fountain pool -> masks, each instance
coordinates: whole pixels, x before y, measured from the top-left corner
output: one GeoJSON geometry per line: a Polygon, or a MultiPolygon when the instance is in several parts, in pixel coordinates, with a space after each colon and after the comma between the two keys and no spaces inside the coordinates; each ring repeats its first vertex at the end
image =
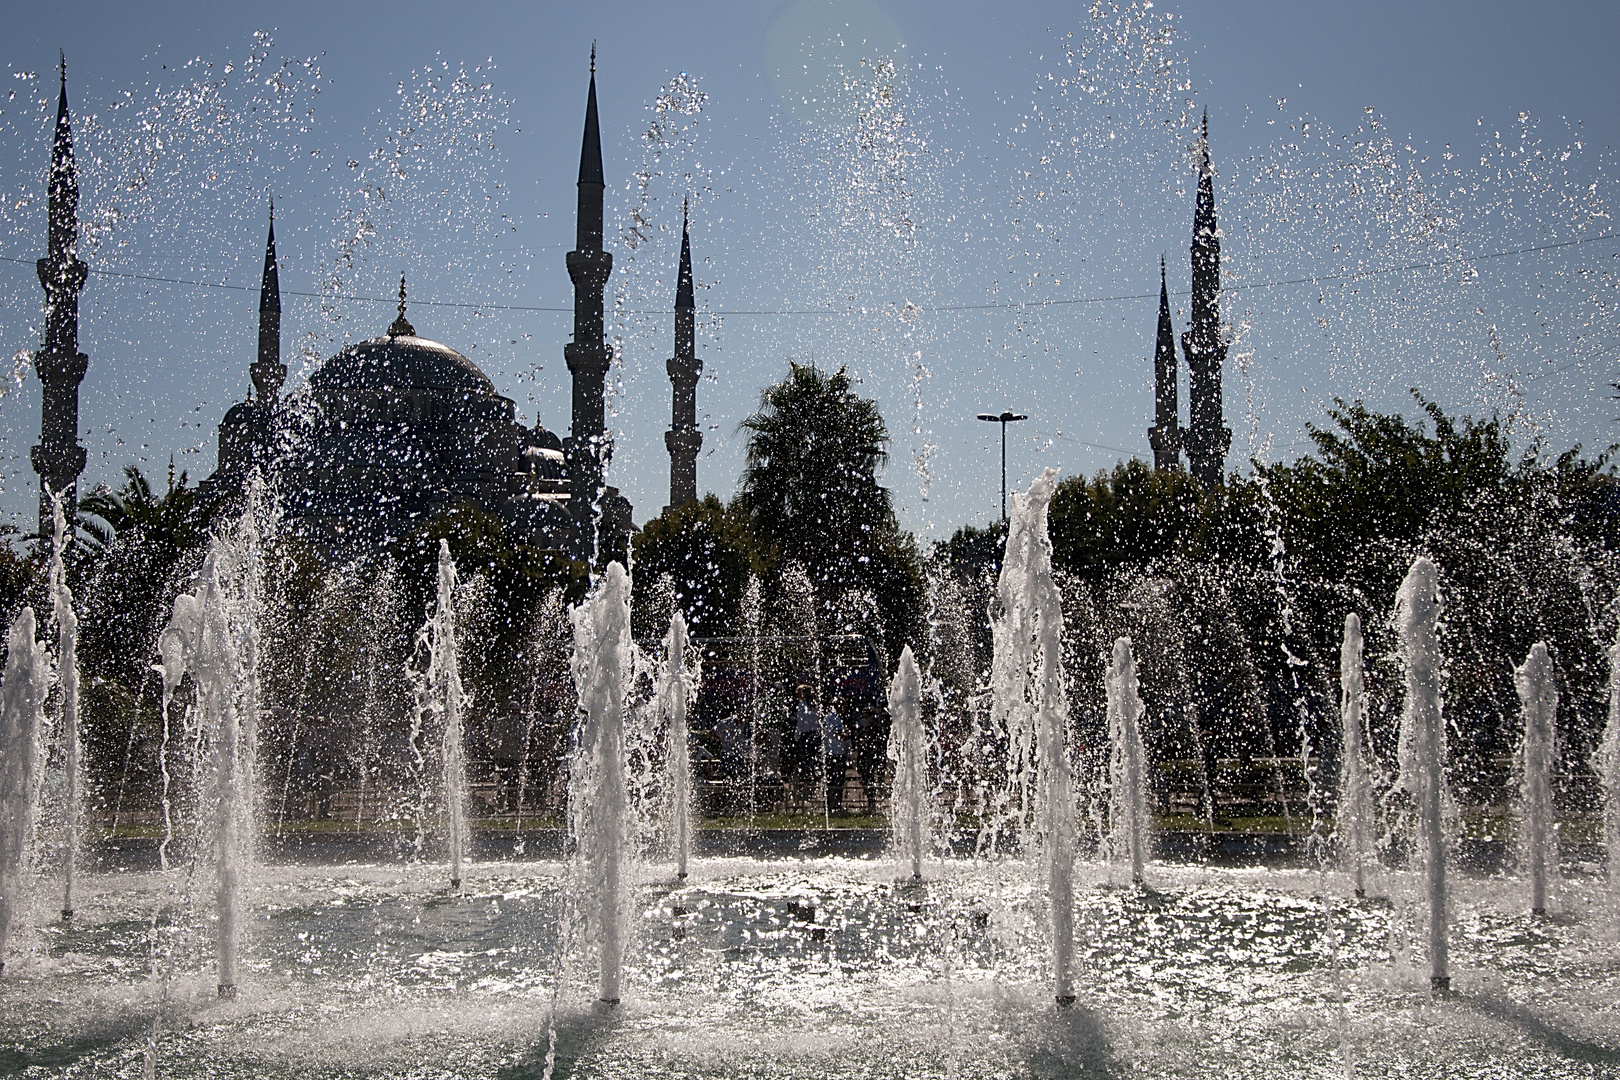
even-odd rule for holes
{"type": "MultiPolygon", "coordinates": [[[[1428,967],[1405,953],[1423,934],[1407,917],[1427,903],[1424,882],[1405,873],[1372,877],[1367,901],[1334,903],[1339,976],[1324,963],[1321,879],[1315,871],[1153,864],[1143,891],[1102,863],[1075,866],[1076,1005],[1053,1009],[1043,903],[1016,863],[927,863],[924,884],[899,883],[889,858],[697,858],[679,887],[673,865],[648,864],[634,887],[622,1006],[596,1005],[595,969],[558,971],[557,931],[566,870],[561,862],[469,862],[460,893],[447,892],[440,864],[262,865],[253,918],[245,929],[241,996],[219,1000],[205,933],[175,930],[175,970],[154,1045],[157,1075],[542,1077],[551,1050],[555,1077],[1284,1076],[1358,1076],[1613,1077],[1620,1064],[1620,949],[1599,879],[1568,874],[1559,916],[1538,919],[1526,912],[1517,880],[1461,877],[1453,894],[1452,995],[1431,996],[1428,967]]],[[[140,1075],[161,991],[145,951],[153,911],[173,902],[170,882],[154,872],[120,871],[85,875],[71,926],[49,919],[56,897],[40,895],[37,951],[10,964],[0,991],[0,1069],[43,1075],[140,1075]]],[[[1329,891],[1347,897],[1352,881],[1329,874],[1329,891]]]]}

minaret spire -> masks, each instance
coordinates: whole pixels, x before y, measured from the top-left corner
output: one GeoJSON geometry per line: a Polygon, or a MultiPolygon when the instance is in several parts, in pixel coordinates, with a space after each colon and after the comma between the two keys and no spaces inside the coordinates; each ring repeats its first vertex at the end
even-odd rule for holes
{"type": "Polygon", "coordinates": [[[1154,364],[1155,386],[1155,425],[1148,430],[1150,444],[1154,452],[1155,468],[1159,470],[1178,470],[1180,466],[1180,453],[1183,437],[1178,418],[1178,379],[1176,346],[1171,317],[1166,280],[1165,260],[1161,255],[1161,290],[1154,364]]]}
{"type": "Polygon", "coordinates": [[[402,272],[399,286],[397,316],[386,332],[389,337],[407,336],[412,337],[417,336],[414,328],[406,316],[406,281],[404,273],[402,272]]]}
{"type": "Polygon", "coordinates": [[[287,373],[287,366],[280,361],[280,339],[281,309],[278,266],[274,228],[274,205],[272,200],[269,210],[269,226],[265,251],[259,308],[259,329],[257,359],[250,368],[250,374],[261,405],[274,406],[287,373]]]}
{"type": "Polygon", "coordinates": [[[1199,173],[1191,249],[1191,299],[1190,328],[1182,335],[1182,344],[1189,371],[1190,407],[1189,424],[1184,443],[1193,475],[1207,488],[1220,484],[1232,431],[1224,424],[1221,382],[1227,347],[1220,330],[1219,294],[1220,286],[1220,238],[1216,215],[1206,107],[1199,145],[1199,173]]]}
{"type": "Polygon", "coordinates": [[[604,380],[611,358],[604,336],[604,290],[612,268],[612,254],[603,250],[603,194],[605,185],[595,82],[595,50],[593,46],[578,185],[576,250],[567,254],[567,266],[575,288],[574,340],[565,346],[565,360],[573,378],[572,429],[566,448],[570,479],[570,510],[575,523],[575,556],[587,559],[594,553],[605,471],[613,449],[605,428],[604,380]]]}
{"type": "Polygon", "coordinates": [[[664,437],[670,457],[670,508],[677,508],[696,499],[696,459],[702,443],[702,433],[696,426],[695,405],[695,390],[702,371],[702,363],[695,353],[695,305],[689,229],[689,204],[683,204],[682,238],[675,305],[675,355],[668,361],[667,370],[673,387],[672,426],[664,437]]]}
{"type": "Polygon", "coordinates": [[[76,482],[86,463],[86,450],[77,442],[78,390],[88,366],[88,357],[78,351],[78,303],[87,275],[87,267],[77,259],[77,210],[79,194],[65,81],[65,53],[62,57],[58,107],[48,182],[48,254],[36,263],[37,275],[46,294],[45,334],[41,349],[34,355],[34,366],[43,386],[40,443],[31,449],[31,462],[41,481],[40,506],[40,537],[48,537],[52,530],[51,493],[61,492],[64,507],[76,508],[76,482]]]}

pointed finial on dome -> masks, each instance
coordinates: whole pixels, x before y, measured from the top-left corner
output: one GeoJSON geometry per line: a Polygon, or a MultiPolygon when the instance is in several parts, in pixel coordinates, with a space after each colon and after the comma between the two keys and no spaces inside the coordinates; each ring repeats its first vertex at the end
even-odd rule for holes
{"type": "Polygon", "coordinates": [[[274,215],[275,215],[273,195],[269,199],[269,219],[272,225],[275,219],[274,215]]]}
{"type": "Polygon", "coordinates": [[[387,332],[389,337],[406,336],[417,336],[414,328],[405,316],[406,304],[406,293],[405,276],[402,272],[399,290],[398,316],[389,327],[387,332]]]}
{"type": "Polygon", "coordinates": [[[59,48],[59,62],[60,82],[65,87],[65,50],[59,48]]]}
{"type": "Polygon", "coordinates": [[[1203,136],[1207,141],[1208,135],[1208,110],[1206,105],[1203,110],[1202,121],[1202,132],[1203,136]]]}
{"type": "Polygon", "coordinates": [[[593,76],[595,72],[596,52],[597,42],[593,39],[590,55],[590,72],[593,76]]]}

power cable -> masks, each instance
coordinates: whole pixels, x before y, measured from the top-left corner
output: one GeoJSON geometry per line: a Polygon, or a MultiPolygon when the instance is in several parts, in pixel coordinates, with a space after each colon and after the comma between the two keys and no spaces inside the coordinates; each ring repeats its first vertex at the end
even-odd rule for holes
{"type": "MultiPolygon", "coordinates": [[[[845,316],[893,307],[907,307],[925,313],[1002,310],[1027,310],[1052,307],[1157,299],[1158,294],[1150,293],[971,304],[907,305],[884,304],[842,308],[722,309],[705,312],[717,316],[785,316],[810,315],[845,316]]],[[[1298,285],[1309,285],[1359,280],[1400,272],[1437,269],[1455,265],[1557,250],[1616,238],[1620,233],[1610,231],[1599,235],[1543,245],[1530,246],[1473,256],[1466,256],[1343,273],[1237,284],[1224,287],[1221,292],[1232,293],[1298,285]]],[[[566,307],[437,301],[414,299],[411,306],[537,313],[570,313],[575,309],[566,307]]],[[[98,276],[246,292],[257,292],[259,287],[139,274],[92,268],[89,272],[98,276]]],[[[397,298],[282,290],[281,295],[324,300],[397,304],[397,298]]],[[[673,315],[674,309],[648,309],[616,312],[625,315],[673,315]]],[[[0,261],[32,265],[35,260],[0,255],[0,261]]],[[[1191,290],[1174,290],[1170,295],[1189,296],[1191,290]]]]}

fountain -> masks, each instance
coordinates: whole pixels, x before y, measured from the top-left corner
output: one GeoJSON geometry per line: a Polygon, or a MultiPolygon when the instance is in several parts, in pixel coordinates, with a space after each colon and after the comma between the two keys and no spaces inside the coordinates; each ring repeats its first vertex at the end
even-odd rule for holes
{"type": "Polygon", "coordinates": [[[1346,615],[1340,659],[1342,755],[1337,820],[1337,830],[1340,841],[1348,850],[1354,883],[1354,894],[1359,899],[1366,896],[1366,870],[1374,860],[1372,848],[1376,823],[1371,780],[1365,752],[1364,682],[1360,617],[1352,611],[1346,615]]]}
{"type": "Polygon", "coordinates": [[[677,878],[683,880],[687,877],[691,842],[691,776],[687,714],[689,704],[695,697],[698,685],[698,672],[687,668],[688,635],[684,616],[677,610],[672,616],[669,631],[665,639],[665,664],[661,670],[658,685],[658,698],[661,710],[668,724],[668,741],[667,772],[669,783],[669,802],[673,824],[677,878]]]}
{"type": "Polygon", "coordinates": [[[28,894],[25,878],[38,814],[41,730],[44,723],[44,705],[49,683],[49,665],[42,644],[35,639],[35,618],[32,608],[24,606],[12,624],[8,638],[8,652],[0,694],[0,972],[4,969],[7,946],[23,912],[28,894]]]}
{"type": "Polygon", "coordinates": [[[1603,796],[1602,811],[1605,847],[1608,858],[1608,878],[1611,896],[1620,899],[1620,868],[1615,861],[1620,852],[1620,633],[1609,651],[1610,669],[1607,725],[1594,764],[1599,775],[1603,796]]]}
{"type": "Polygon", "coordinates": [[[1145,791],[1145,757],[1138,723],[1143,711],[1130,638],[1122,637],[1115,641],[1111,663],[1106,676],[1110,754],[1110,785],[1109,816],[1110,848],[1115,860],[1126,859],[1130,863],[1132,884],[1143,885],[1149,825],[1145,791]]]}
{"type": "MultiPolygon", "coordinates": [[[[14,625],[0,711],[0,959],[8,926],[29,959],[0,984],[0,1069],[148,1075],[947,1076],[1597,1075],[1620,1065],[1611,979],[1620,954],[1600,911],[1600,863],[1579,837],[1598,805],[1570,775],[1564,871],[1546,831],[1529,866],[1540,903],[1556,888],[1557,918],[1533,918],[1493,859],[1493,821],[1460,830],[1447,782],[1475,797],[1505,756],[1446,725],[1473,718],[1449,701],[1443,712],[1437,569],[1421,559],[1400,592],[1400,779],[1386,809],[1379,761],[1394,741],[1399,696],[1385,625],[1343,611],[1386,611],[1398,573],[1345,584],[1286,547],[1287,514],[1271,514],[1271,560],[1227,564],[1184,538],[1134,562],[1133,589],[1153,593],[1165,617],[1117,616],[1114,568],[1079,556],[1056,534],[1067,488],[1048,470],[1015,498],[1002,553],[981,530],[972,572],[941,582],[931,624],[894,622],[882,588],[841,589],[816,563],[709,564],[726,602],[702,609],[634,609],[662,655],[631,642],[631,574],[521,549],[517,579],[485,640],[447,543],[418,574],[408,553],[393,572],[350,549],[313,554],[253,513],[142,576],[109,585],[58,524],[50,583],[64,697],[63,727],[45,729],[48,667],[26,610],[14,625]],[[865,799],[870,815],[834,816],[824,741],[786,781],[777,772],[794,694],[889,725],[892,786],[878,770],[865,799]],[[186,585],[162,638],[164,708],[155,718],[137,678],[102,678],[109,607],[186,585]],[[71,924],[40,918],[59,793],[67,791],[65,912],[71,924]],[[1414,982],[1402,938],[1414,894],[1427,898],[1430,969],[1414,982]],[[1077,812],[1107,790],[1109,844],[1077,851],[1077,812]],[[74,651],[84,667],[82,779],[72,729],[74,651]],[[871,641],[872,657],[852,672],[841,649],[850,623],[871,641]],[[1337,651],[1342,741],[1323,739],[1337,651]],[[711,791],[740,796],[749,813],[705,814],[711,791]],[[1317,788],[1340,750],[1336,810],[1317,788]],[[1321,835],[1330,814],[1344,861],[1326,862],[1321,835]],[[673,876],[642,859],[672,838],[673,876]],[[1404,814],[1411,837],[1378,838],[1380,822],[1404,814]],[[1299,842],[1299,784],[1313,819],[1309,846],[1299,842]],[[417,673],[400,654],[423,617],[417,673]],[[254,797],[259,768],[277,795],[261,808],[254,797]],[[122,810],[99,810],[114,776],[122,810]],[[31,850],[26,828],[38,813],[41,839],[31,850]]],[[[1000,343],[1072,349],[1053,298],[1090,294],[1084,276],[1050,274],[1065,250],[1118,251],[1102,270],[1120,283],[1145,264],[1144,210],[1086,190],[1166,195],[1190,181],[1184,166],[1193,83],[1143,21],[1158,17],[1138,4],[1098,5],[1012,143],[1035,139],[1041,164],[1012,180],[1010,311],[951,312],[974,243],[1000,267],[994,206],[982,240],[928,247],[947,218],[956,220],[948,147],[938,156],[913,89],[929,76],[888,60],[847,77],[860,117],[853,133],[796,128],[771,180],[815,219],[795,276],[816,319],[775,324],[783,339],[858,370],[874,397],[893,390],[899,355],[915,391],[911,446],[922,508],[902,513],[951,520],[951,498],[975,488],[973,468],[933,445],[934,411],[951,412],[967,391],[935,358],[940,346],[1017,312],[1000,343]],[[1107,129],[1077,129],[1058,110],[1089,100],[1108,112],[1107,129]],[[1072,236],[1117,226],[1126,242],[1082,246],[1072,236]]],[[[1270,434],[1257,418],[1288,379],[1288,334],[1327,331],[1352,371],[1369,364],[1360,318],[1292,319],[1254,286],[1312,276],[1311,311],[1389,308],[1411,338],[1372,335],[1376,350],[1422,351],[1415,325],[1442,324],[1448,341],[1483,287],[1448,222],[1481,241],[1455,194],[1470,180],[1403,160],[1373,122],[1314,157],[1298,126],[1257,170],[1235,165],[1219,179],[1233,251],[1230,288],[1249,289],[1261,316],[1206,326],[1249,399],[1251,455],[1270,434]]],[[[414,75],[400,97],[411,111],[376,156],[357,153],[350,170],[364,215],[339,214],[347,236],[320,288],[331,321],[299,326],[310,342],[357,328],[370,262],[418,242],[432,259],[431,225],[458,238],[455,268],[486,282],[489,251],[456,204],[506,208],[502,174],[447,151],[493,146],[506,129],[483,72],[455,81],[453,103],[414,75]],[[476,114],[466,140],[446,136],[448,116],[476,114]]],[[[634,406],[644,361],[637,319],[663,327],[657,245],[615,256],[639,284],[615,295],[612,350],[570,344],[570,370],[608,370],[634,406]]],[[[157,198],[126,175],[103,177],[85,262],[140,273],[146,249],[107,215],[157,198]]],[[[536,365],[502,305],[463,308],[495,387],[536,365]]],[[[1598,763],[1609,852],[1620,852],[1620,642],[1598,763]]],[[[521,510],[536,516],[571,504],[542,474],[578,461],[581,427],[560,452],[528,428],[532,481],[521,510]]],[[[1527,838],[1552,821],[1541,766],[1557,752],[1550,705],[1533,747],[1526,696],[1525,809],[1527,838]]],[[[642,173],[635,229],[660,228],[655,190],[666,175],[700,186],[696,145],[642,173]]],[[[1386,566],[1431,537],[1384,535],[1379,527],[1333,555],[1386,566]]],[[[1597,711],[1590,689],[1565,691],[1563,725],[1571,748],[1589,746],[1597,711]]],[[[1153,504],[1136,535],[1145,550],[1187,506],[1153,504]]],[[[1020,379],[1019,392],[1040,405],[1047,377],[1073,383],[1066,360],[1020,379]]],[[[1613,619],[1607,570],[1591,574],[1590,620],[1613,619]]],[[[587,285],[598,280],[612,236],[569,264],[587,285]]],[[[620,453],[612,480],[640,502],[636,452],[620,453]]],[[[1186,503],[1241,507],[1244,477],[1186,503]]],[[[139,113],[166,137],[203,113],[139,113]]],[[[1543,230],[1558,241],[1601,237],[1585,218],[1543,230]]],[[[238,197],[262,179],[240,167],[211,188],[238,197]]],[[[1474,630],[1466,593],[1447,594],[1455,630],[1474,630]]],[[[458,549],[462,570],[485,565],[481,537],[458,549]]],[[[451,296],[454,277],[423,275],[422,294],[451,296]]],[[[394,554],[437,532],[391,535],[394,554]]],[[[635,408],[614,411],[632,449],[635,408]]],[[[301,115],[296,86],[273,117],[301,115]]]]}
{"type": "Polygon", "coordinates": [[[921,881],[924,840],[927,823],[927,750],[921,715],[921,679],[911,647],[907,644],[902,651],[896,672],[888,690],[888,703],[891,719],[891,727],[887,756],[895,765],[891,796],[890,829],[895,847],[909,867],[912,881],[921,881]]]}
{"type": "Polygon", "coordinates": [[[1524,731],[1520,754],[1522,775],[1521,802],[1522,847],[1531,885],[1531,912],[1536,915],[1545,915],[1547,911],[1548,878],[1557,876],[1557,844],[1553,833],[1551,777],[1556,735],[1555,718],[1558,701],[1552,662],[1545,642],[1537,642],[1532,647],[1523,665],[1515,669],[1515,685],[1523,706],[1524,731]]]}
{"type": "Polygon", "coordinates": [[[159,639],[164,715],[184,677],[190,676],[194,694],[191,725],[211,746],[213,783],[206,795],[213,808],[217,919],[215,953],[218,997],[231,998],[237,994],[239,929],[244,857],[252,851],[252,777],[243,738],[245,707],[251,707],[249,664],[257,659],[246,645],[255,635],[245,625],[252,613],[241,608],[239,591],[227,592],[220,565],[232,563],[230,545],[215,537],[193,590],[176,596],[171,617],[159,639]]]}
{"type": "Polygon", "coordinates": [[[76,655],[77,617],[73,609],[73,595],[66,583],[63,556],[66,543],[66,526],[59,493],[52,493],[53,539],[48,579],[58,631],[58,678],[61,691],[62,724],[61,735],[65,804],[63,808],[65,839],[63,856],[64,880],[61,918],[70,922],[74,912],[74,895],[78,866],[81,822],[81,754],[79,724],[79,676],[76,655]]]}
{"type": "Polygon", "coordinates": [[[634,663],[634,648],[630,636],[630,577],[622,565],[612,562],[589,600],[572,610],[575,639],[573,673],[580,699],[581,729],[570,770],[569,833],[576,852],[586,934],[594,938],[599,952],[599,1000],[605,1005],[619,1004],[626,937],[627,835],[629,826],[624,755],[624,717],[627,687],[634,663]]]}
{"type": "Polygon", "coordinates": [[[1015,494],[997,595],[1000,611],[993,625],[992,714],[1007,738],[1009,792],[1026,848],[1038,850],[1045,873],[1051,937],[1051,965],[1055,998],[1061,1008],[1074,1004],[1072,977],[1074,938],[1073,866],[1076,840],[1075,805],[1066,737],[1068,706],[1061,665],[1063,620],[1061,600],[1053,580],[1047,514],[1058,472],[1047,468],[1025,493],[1015,494]]]}
{"type": "Polygon", "coordinates": [[[439,540],[436,602],[433,615],[417,633],[417,648],[426,655],[426,667],[416,676],[418,717],[414,731],[425,731],[430,722],[442,726],[443,789],[448,823],[448,838],[451,889],[461,888],[465,855],[465,768],[463,747],[462,714],[466,698],[459,671],[458,634],[456,606],[457,572],[446,540],[439,540]]]}
{"type": "Polygon", "coordinates": [[[1437,626],[1443,609],[1436,565],[1424,556],[1415,560],[1398,590],[1396,619],[1401,655],[1405,665],[1405,696],[1400,729],[1400,774],[1396,786],[1413,801],[1416,820],[1414,860],[1423,867],[1427,890],[1430,985],[1436,993],[1450,992],[1446,814],[1446,737],[1442,714],[1437,626]]]}

